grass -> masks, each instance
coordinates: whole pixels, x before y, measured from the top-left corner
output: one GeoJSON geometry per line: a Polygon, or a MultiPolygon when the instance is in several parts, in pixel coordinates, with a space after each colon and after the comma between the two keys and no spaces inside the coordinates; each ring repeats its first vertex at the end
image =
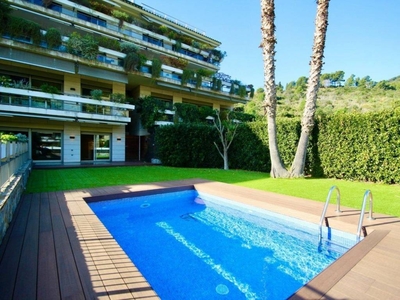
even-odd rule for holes
{"type": "MultiPolygon", "coordinates": [[[[59,191],[118,185],[135,184],[165,181],[199,178],[223,182],[240,186],[304,198],[324,202],[331,186],[335,185],[340,189],[341,197],[341,205],[353,208],[360,209],[365,191],[371,190],[374,200],[374,212],[400,217],[400,186],[347,181],[331,179],[316,179],[312,178],[292,179],[272,179],[265,173],[238,170],[202,169],[175,168],[159,166],[141,166],[139,167],[122,167],[57,169],[33,170],[28,181],[26,192],[31,193],[54,191],[59,191]]],[[[332,196],[333,204],[336,197],[335,192],[332,196]]]]}

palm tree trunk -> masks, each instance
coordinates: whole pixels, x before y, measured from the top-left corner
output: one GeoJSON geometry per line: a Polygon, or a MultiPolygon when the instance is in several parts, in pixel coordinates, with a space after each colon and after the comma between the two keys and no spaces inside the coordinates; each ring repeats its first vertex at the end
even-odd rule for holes
{"type": "Polygon", "coordinates": [[[329,0],[317,0],[317,11],[315,23],[315,27],[313,51],[310,64],[310,74],[308,82],[306,97],[306,102],[301,123],[302,126],[300,139],[290,173],[291,177],[299,177],[304,175],[304,170],[309,137],[314,127],[317,95],[319,87],[320,76],[323,64],[323,56],[325,45],[326,35],[328,24],[328,16],[329,0]]]}
{"type": "Polygon", "coordinates": [[[288,177],[289,174],[284,165],[281,159],[277,143],[276,118],[276,96],[275,73],[275,46],[276,42],[275,33],[275,13],[274,0],[261,0],[261,20],[262,42],[260,47],[262,47],[264,64],[264,76],[265,98],[263,104],[264,110],[268,123],[268,129],[269,147],[271,163],[271,177],[288,177]]]}

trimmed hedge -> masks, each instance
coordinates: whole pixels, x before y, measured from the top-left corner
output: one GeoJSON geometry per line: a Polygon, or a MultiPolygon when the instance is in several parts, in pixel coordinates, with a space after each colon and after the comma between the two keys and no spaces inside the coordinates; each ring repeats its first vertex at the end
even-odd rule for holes
{"type": "Polygon", "coordinates": [[[213,143],[213,142],[218,140],[217,132],[214,127],[208,125],[181,123],[180,124],[163,126],[156,128],[155,135],[156,147],[157,151],[156,155],[161,160],[164,165],[176,167],[210,168],[216,168],[220,167],[222,160],[213,143]]]}
{"type": "Polygon", "coordinates": [[[327,117],[324,121],[319,123],[319,139],[318,144],[321,161],[321,165],[327,177],[341,178],[351,180],[355,180],[390,183],[400,183],[400,109],[376,113],[358,114],[337,114],[327,117]]]}
{"type": "MultiPolygon", "coordinates": [[[[353,180],[392,183],[400,183],[400,109],[390,111],[364,114],[358,113],[349,114],[341,113],[318,118],[309,142],[305,170],[305,175],[353,180]]],[[[180,167],[223,168],[223,161],[214,146],[214,141],[219,144],[219,140],[216,130],[212,125],[182,124],[159,127],[156,132],[156,143],[158,150],[158,156],[164,165],[180,167]]],[[[268,131],[266,122],[257,121],[242,124],[238,127],[237,134],[229,150],[229,168],[234,169],[240,169],[266,172],[270,172],[270,162],[268,144],[268,131]]],[[[301,130],[300,121],[295,119],[277,119],[278,144],[283,162],[289,169],[294,158],[301,130]]]]}

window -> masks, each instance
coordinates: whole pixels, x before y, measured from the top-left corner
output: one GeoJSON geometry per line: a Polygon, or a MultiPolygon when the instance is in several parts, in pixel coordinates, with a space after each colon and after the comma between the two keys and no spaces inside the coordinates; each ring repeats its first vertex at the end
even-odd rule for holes
{"type": "Polygon", "coordinates": [[[157,39],[149,36],[147,35],[143,35],[143,40],[156,45],[163,47],[163,41],[157,39]]]}
{"type": "Polygon", "coordinates": [[[61,161],[62,146],[61,139],[61,132],[32,132],[32,160],[56,160],[61,161]]]}
{"type": "Polygon", "coordinates": [[[106,27],[106,21],[103,20],[99,18],[83,13],[78,11],[77,16],[79,19],[98,25],[104,27],[106,27]]]}

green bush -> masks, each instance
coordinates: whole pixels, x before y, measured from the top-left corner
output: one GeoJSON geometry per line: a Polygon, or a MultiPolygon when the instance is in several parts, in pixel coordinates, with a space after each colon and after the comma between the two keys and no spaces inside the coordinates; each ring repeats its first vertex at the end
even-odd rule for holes
{"type": "Polygon", "coordinates": [[[71,34],[67,43],[67,51],[72,54],[75,55],[80,56],[86,59],[91,60],[96,60],[98,52],[98,41],[92,36],[88,34],[82,37],[79,33],[75,32],[71,33],[71,34]]]}
{"type": "Polygon", "coordinates": [[[41,29],[40,25],[34,22],[17,17],[11,16],[8,20],[5,31],[9,33],[13,38],[20,38],[22,37],[31,38],[34,45],[39,45],[42,39],[41,29]]]}
{"type": "Polygon", "coordinates": [[[255,171],[268,172],[270,171],[270,162],[268,146],[267,132],[266,124],[261,122],[255,122],[242,124],[238,127],[236,136],[233,141],[228,154],[230,169],[239,169],[255,171]]]}
{"type": "Polygon", "coordinates": [[[159,78],[162,70],[162,61],[156,58],[152,60],[152,66],[151,68],[152,78],[157,79],[155,78],[159,78]]]}
{"type": "Polygon", "coordinates": [[[103,36],[98,38],[98,42],[99,46],[109,49],[117,51],[121,51],[121,46],[119,41],[115,39],[110,38],[103,36]]]}
{"type": "MultiPolygon", "coordinates": [[[[305,169],[305,175],[352,180],[391,183],[400,183],[400,108],[390,111],[364,114],[358,113],[339,113],[327,116],[319,116],[309,140],[305,169]]],[[[156,142],[160,159],[165,165],[181,167],[212,167],[221,168],[223,163],[222,159],[216,151],[214,141],[219,144],[218,136],[214,127],[209,125],[201,125],[193,123],[183,123],[157,129],[156,142]]],[[[262,121],[242,123],[239,127],[228,154],[230,168],[266,172],[270,172],[270,163],[268,141],[268,130],[266,122],[262,121]]],[[[301,131],[300,120],[291,118],[277,118],[277,125],[278,145],[282,159],[286,167],[290,168],[294,158],[301,131]]]]}
{"type": "Polygon", "coordinates": [[[335,114],[328,117],[322,122],[319,123],[318,148],[322,167],[326,176],[336,178],[366,181],[392,183],[400,183],[400,109],[397,110],[363,114],[358,113],[346,114],[335,114]]]}
{"type": "Polygon", "coordinates": [[[47,43],[48,48],[51,49],[60,47],[62,44],[62,39],[60,31],[55,28],[49,28],[46,32],[45,37],[44,35],[45,40],[47,43]]]}
{"type": "Polygon", "coordinates": [[[218,141],[218,135],[216,129],[210,125],[194,124],[182,123],[178,124],[158,127],[156,130],[156,143],[157,155],[164,165],[168,166],[181,167],[206,168],[220,168],[223,166],[223,162],[213,143],[214,141],[218,141]]]}

